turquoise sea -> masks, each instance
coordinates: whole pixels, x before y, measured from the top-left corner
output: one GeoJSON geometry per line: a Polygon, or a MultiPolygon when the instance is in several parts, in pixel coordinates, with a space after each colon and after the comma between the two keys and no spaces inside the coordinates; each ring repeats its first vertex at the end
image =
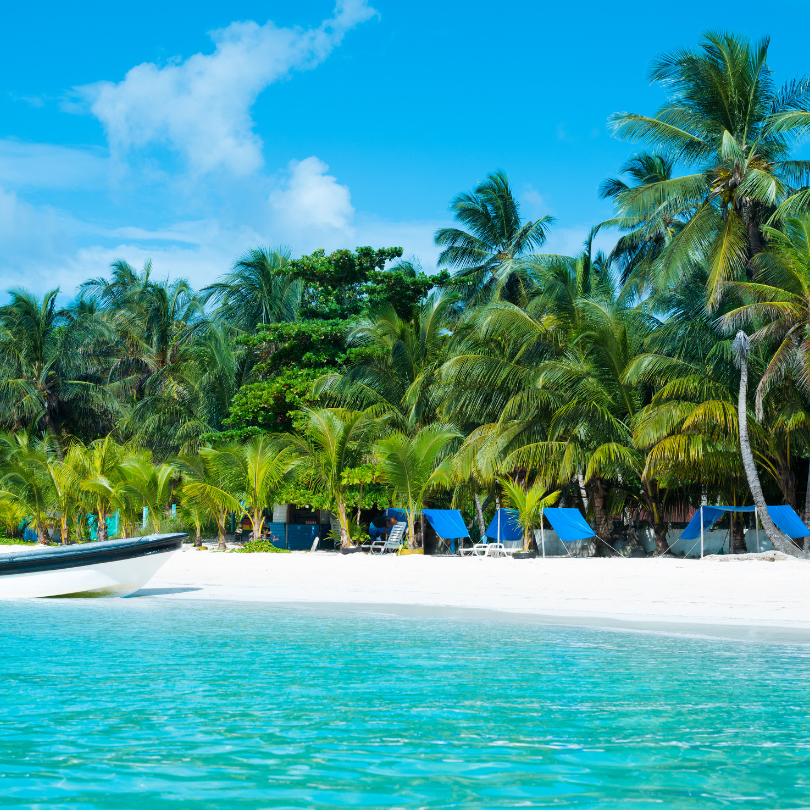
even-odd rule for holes
{"type": "Polygon", "coordinates": [[[0,808],[151,808],[390,808],[797,808],[810,806],[810,651],[809,647],[474,619],[409,617],[281,608],[268,605],[169,601],[148,597],[123,600],[46,600],[0,605],[0,808]]]}

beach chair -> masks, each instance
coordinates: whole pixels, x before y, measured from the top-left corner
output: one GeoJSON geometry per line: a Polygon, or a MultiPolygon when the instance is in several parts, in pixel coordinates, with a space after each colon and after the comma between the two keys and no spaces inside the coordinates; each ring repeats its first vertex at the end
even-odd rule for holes
{"type": "Polygon", "coordinates": [[[474,545],[472,549],[472,556],[487,557],[505,557],[509,552],[505,547],[503,543],[493,542],[487,543],[479,543],[474,545]]]}
{"type": "Polygon", "coordinates": [[[404,521],[400,521],[393,526],[386,540],[376,540],[371,544],[370,553],[381,555],[389,551],[397,552],[403,545],[404,534],[408,524],[404,521]]]}

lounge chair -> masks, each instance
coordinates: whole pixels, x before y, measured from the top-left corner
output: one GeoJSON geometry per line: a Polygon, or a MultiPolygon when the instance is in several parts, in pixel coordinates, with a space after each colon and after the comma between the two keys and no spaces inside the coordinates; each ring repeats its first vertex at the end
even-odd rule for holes
{"type": "Polygon", "coordinates": [[[377,554],[381,555],[389,551],[399,551],[403,544],[405,530],[407,526],[406,522],[400,521],[393,526],[386,540],[376,540],[372,542],[370,550],[371,554],[377,554]]]}
{"type": "Polygon", "coordinates": [[[474,545],[471,551],[472,556],[489,557],[501,557],[506,556],[511,550],[506,549],[503,543],[493,542],[487,543],[479,543],[474,545]]]}

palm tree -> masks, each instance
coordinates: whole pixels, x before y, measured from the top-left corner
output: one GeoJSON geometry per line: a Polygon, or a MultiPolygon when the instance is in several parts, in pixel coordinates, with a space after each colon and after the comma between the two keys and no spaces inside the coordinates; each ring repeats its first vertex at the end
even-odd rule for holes
{"type": "Polygon", "coordinates": [[[727,282],[744,277],[748,261],[762,249],[763,225],[806,210],[810,205],[810,193],[805,188],[810,178],[810,162],[791,159],[791,148],[810,127],[810,81],[794,81],[776,89],[766,62],[769,41],[765,39],[756,45],[731,34],[707,33],[697,50],[679,50],[660,57],[653,66],[650,79],[670,89],[670,99],[653,117],[622,112],[613,117],[614,132],[620,138],[643,141],[663,155],[695,169],[692,174],[666,179],[655,179],[630,192],[618,196],[621,217],[639,218],[654,212],[657,219],[679,219],[687,212],[693,212],[653,262],[664,282],[685,276],[705,265],[708,269],[709,307],[716,309],[727,282]]]}
{"type": "Polygon", "coordinates": [[[50,520],[50,511],[54,502],[52,482],[47,470],[48,458],[44,445],[48,442],[31,441],[26,433],[0,435],[0,456],[3,462],[3,473],[0,479],[0,500],[9,503],[12,509],[21,513],[36,526],[38,544],[46,544],[50,538],[47,531],[50,520]]]}
{"type": "Polygon", "coordinates": [[[218,549],[226,550],[225,527],[228,516],[233,513],[242,514],[242,506],[234,491],[238,491],[238,481],[232,470],[232,453],[219,451],[211,448],[201,448],[195,456],[183,457],[177,461],[177,467],[184,479],[180,490],[182,502],[186,508],[205,510],[216,523],[218,534],[218,549]]]}
{"type": "Polygon", "coordinates": [[[643,294],[656,278],[651,272],[654,263],[673,236],[692,212],[692,206],[688,206],[683,212],[673,212],[664,205],[651,204],[649,210],[635,210],[634,203],[636,195],[646,192],[650,185],[667,182],[673,178],[674,160],[667,156],[643,152],[627,160],[620,168],[620,174],[627,174],[632,181],[630,185],[620,178],[608,178],[600,184],[599,193],[602,198],[612,199],[621,215],[600,224],[599,228],[619,228],[623,233],[608,257],[608,261],[620,270],[622,284],[630,283],[630,289],[637,294],[643,294]],[[631,216],[621,213],[627,209],[635,211],[631,216]]]}
{"type": "Polygon", "coordinates": [[[315,392],[324,394],[341,405],[354,409],[378,405],[397,415],[403,426],[410,428],[435,420],[438,386],[437,371],[445,358],[452,324],[451,313],[457,302],[456,295],[443,292],[430,296],[416,312],[411,322],[402,319],[391,304],[382,305],[374,309],[351,329],[348,340],[350,346],[364,349],[362,357],[342,374],[327,375],[316,382],[315,392]]]}
{"type": "Polygon", "coordinates": [[[278,490],[299,461],[300,457],[296,449],[275,437],[265,434],[260,434],[248,440],[246,444],[222,451],[221,457],[228,460],[232,476],[232,492],[242,504],[242,509],[251,521],[253,541],[261,540],[265,509],[273,504],[272,493],[278,490]]]}
{"type": "Polygon", "coordinates": [[[541,247],[546,241],[548,228],[554,221],[553,217],[545,216],[533,221],[523,222],[520,217],[520,206],[512,191],[505,173],[499,170],[490,174],[470,192],[461,193],[452,200],[450,207],[459,223],[465,228],[443,228],[436,231],[434,238],[435,244],[443,248],[438,260],[438,266],[447,266],[456,270],[456,278],[474,292],[482,286],[499,289],[507,286],[507,295],[515,297],[521,259],[541,247]]]}
{"type": "Polygon", "coordinates": [[[349,471],[362,465],[370,454],[372,438],[381,430],[380,409],[371,407],[360,412],[337,408],[314,409],[305,408],[300,411],[303,418],[302,435],[285,434],[284,441],[300,461],[299,476],[311,489],[326,493],[330,499],[332,511],[336,512],[340,526],[341,544],[348,547],[351,538],[347,508],[350,485],[345,474],[349,471]]]}
{"type": "Polygon", "coordinates": [[[748,357],[750,350],[750,342],[746,333],[740,330],[735,338],[734,347],[740,370],[740,382],[738,404],[740,447],[744,468],[752,496],[767,536],[775,549],[789,555],[803,557],[808,556],[788,541],[783,540],[768,512],[752,452],[748,431],[748,408],[747,395],[748,373],[748,357]]]}
{"type": "Polygon", "coordinates": [[[122,479],[120,467],[127,454],[127,449],[116,442],[109,434],[105,439],[98,439],[86,446],[77,444],[73,449],[75,454],[73,461],[81,476],[80,490],[85,493],[88,505],[93,511],[97,525],[97,540],[102,541],[107,540],[107,518],[123,505],[125,498],[125,485],[122,479]]]}
{"type": "Polygon", "coordinates": [[[516,510],[518,523],[524,531],[523,547],[525,551],[529,549],[531,543],[534,539],[533,530],[542,525],[543,515],[543,510],[556,502],[560,495],[560,490],[550,493],[549,494],[544,482],[538,481],[525,490],[520,484],[509,479],[500,479],[505,492],[507,503],[516,510]]]}
{"type": "Polygon", "coordinates": [[[149,511],[147,519],[154,533],[159,533],[161,521],[171,498],[173,485],[178,475],[177,467],[173,464],[164,462],[157,464],[153,463],[151,452],[145,449],[130,454],[121,461],[118,471],[123,483],[123,494],[149,511]]]}
{"type": "MultiPolygon", "coordinates": [[[[432,488],[440,486],[450,487],[452,483],[452,460],[447,455],[449,444],[461,436],[454,427],[437,423],[410,434],[397,432],[378,441],[375,446],[375,453],[378,459],[378,470],[383,480],[393,488],[395,502],[401,502],[408,515],[409,545],[413,549],[415,541],[415,519],[422,511],[425,496],[432,488]]],[[[424,526],[423,522],[422,542],[424,547],[424,526]]]]}
{"type": "Polygon", "coordinates": [[[261,324],[295,320],[301,300],[302,286],[300,280],[292,279],[288,272],[290,265],[291,250],[287,247],[280,247],[273,250],[259,247],[248,251],[234,263],[232,270],[220,280],[202,289],[203,301],[217,304],[212,317],[230,325],[241,332],[251,333],[261,324]]]}
{"type": "Polygon", "coordinates": [[[67,544],[69,539],[69,530],[71,522],[75,524],[78,520],[81,499],[79,471],[74,461],[76,455],[69,450],[61,460],[55,452],[48,453],[46,457],[46,470],[50,479],[53,501],[58,517],[62,544],[67,544]]]}
{"type": "Polygon", "coordinates": [[[58,289],[46,293],[41,300],[26,290],[17,289],[10,292],[10,302],[0,308],[0,407],[4,413],[0,421],[12,429],[35,426],[45,431],[59,432],[66,418],[83,421],[92,429],[105,414],[115,411],[115,404],[104,388],[90,376],[93,359],[90,349],[99,323],[92,319],[69,319],[65,311],[57,308],[58,289]]]}

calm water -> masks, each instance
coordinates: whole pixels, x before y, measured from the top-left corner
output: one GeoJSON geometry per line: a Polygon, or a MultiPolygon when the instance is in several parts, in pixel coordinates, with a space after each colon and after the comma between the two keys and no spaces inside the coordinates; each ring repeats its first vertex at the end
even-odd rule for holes
{"type": "Polygon", "coordinates": [[[173,808],[316,808],[352,806],[371,808],[465,807],[688,808],[794,808],[810,806],[810,652],[808,648],[497,622],[333,615],[246,604],[182,603],[143,599],[91,601],[41,601],[0,606],[0,808],[173,808]]]}

